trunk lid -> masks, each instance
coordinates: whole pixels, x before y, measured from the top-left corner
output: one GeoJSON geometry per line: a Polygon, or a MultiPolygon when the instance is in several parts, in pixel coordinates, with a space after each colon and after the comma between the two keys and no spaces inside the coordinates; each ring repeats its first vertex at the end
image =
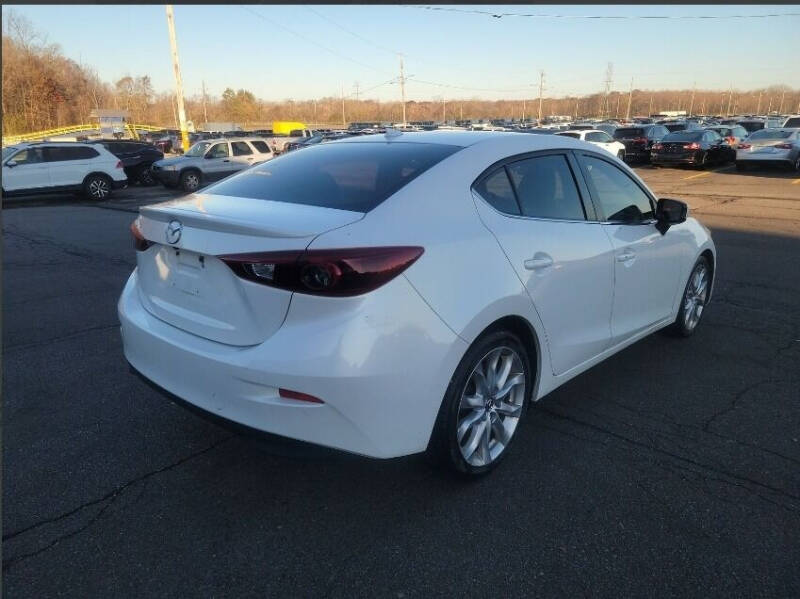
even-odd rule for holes
{"type": "Polygon", "coordinates": [[[361,220],[363,213],[283,202],[206,194],[194,194],[184,198],[141,208],[139,226],[144,238],[155,243],[148,250],[137,252],[139,294],[145,308],[156,317],[187,332],[215,341],[232,345],[244,346],[260,344],[281,327],[289,306],[292,292],[240,279],[217,255],[304,249],[321,233],[361,220]]]}

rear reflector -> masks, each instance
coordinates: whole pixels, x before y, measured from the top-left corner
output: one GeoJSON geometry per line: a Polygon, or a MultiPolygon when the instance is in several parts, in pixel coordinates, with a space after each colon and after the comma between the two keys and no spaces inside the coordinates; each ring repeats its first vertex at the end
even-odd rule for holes
{"type": "Polygon", "coordinates": [[[239,276],[254,282],[306,294],[344,297],[360,295],[380,287],[401,273],[423,254],[425,248],[412,246],[377,247],[315,250],[286,251],[218,256],[239,276]]]}
{"type": "Polygon", "coordinates": [[[279,388],[279,397],[286,399],[290,399],[312,403],[322,404],[325,402],[318,398],[311,395],[306,394],[295,391],[279,388]]]}
{"type": "Polygon", "coordinates": [[[752,146],[749,144],[744,144],[744,143],[738,145],[738,149],[748,149],[752,146]]]}
{"type": "Polygon", "coordinates": [[[138,219],[132,222],[130,228],[132,235],[134,239],[134,246],[137,251],[145,251],[154,244],[152,242],[146,239],[141,232],[138,226],[138,219]]]}

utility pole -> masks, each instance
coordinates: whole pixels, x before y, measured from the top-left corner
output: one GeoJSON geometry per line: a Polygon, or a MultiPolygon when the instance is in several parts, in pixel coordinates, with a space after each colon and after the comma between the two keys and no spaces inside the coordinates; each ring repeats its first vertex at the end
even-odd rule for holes
{"type": "Polygon", "coordinates": [[[618,92],[617,97],[617,101],[615,113],[615,119],[617,119],[619,114],[619,109],[621,96],[618,92]]]}
{"type": "Polygon", "coordinates": [[[180,70],[178,52],[175,31],[173,6],[169,3],[166,7],[166,14],[172,54],[173,66],[176,85],[176,98],[178,106],[178,114],[180,126],[182,144],[184,151],[189,150],[189,140],[183,96],[183,88],[180,70]]]}
{"type": "Polygon", "coordinates": [[[693,89],[691,99],[690,105],[688,113],[688,116],[692,116],[696,89],[696,81],[693,85],[693,89]]]}
{"type": "Polygon", "coordinates": [[[542,115],[542,106],[544,75],[545,77],[544,70],[540,70],[539,94],[539,100],[538,119],[541,123],[542,115]]]}
{"type": "Polygon", "coordinates": [[[649,112],[648,116],[652,116],[653,112],[653,94],[651,93],[650,101],[649,106],[649,112]]]}
{"type": "Polygon", "coordinates": [[[607,112],[610,114],[610,106],[608,102],[608,97],[612,83],[613,77],[613,63],[609,62],[606,70],[605,89],[604,97],[603,97],[600,117],[603,118],[607,112]]]}
{"type": "Polygon", "coordinates": [[[785,93],[785,88],[782,92],[780,104],[778,109],[778,113],[781,114],[782,114],[782,109],[784,101],[785,93]]]}
{"type": "Polygon", "coordinates": [[[341,85],[341,91],[342,113],[342,126],[344,127],[346,126],[345,107],[345,100],[343,88],[343,85],[341,85]]]}
{"type": "Polygon", "coordinates": [[[758,115],[760,114],[760,110],[762,93],[760,90],[758,98],[758,102],[757,106],[756,115],[758,115]]]}
{"type": "Polygon", "coordinates": [[[402,125],[404,128],[407,126],[406,119],[406,110],[405,87],[405,81],[403,59],[402,55],[400,55],[400,82],[401,90],[402,112],[402,125]]]}
{"type": "Polygon", "coordinates": [[[203,105],[204,117],[204,124],[208,123],[207,110],[207,100],[205,84],[204,80],[203,79],[202,86],[203,105]]]}
{"type": "Polygon", "coordinates": [[[627,108],[626,113],[626,120],[630,120],[632,97],[633,78],[632,76],[629,91],[629,96],[627,108]]]}
{"type": "Polygon", "coordinates": [[[446,124],[446,99],[443,95],[442,99],[443,109],[443,118],[442,120],[443,124],[446,124]]]}

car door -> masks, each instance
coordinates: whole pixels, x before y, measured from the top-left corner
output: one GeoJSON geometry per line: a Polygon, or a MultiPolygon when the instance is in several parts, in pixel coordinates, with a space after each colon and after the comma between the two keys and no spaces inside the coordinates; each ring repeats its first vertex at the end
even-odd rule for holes
{"type": "Polygon", "coordinates": [[[45,189],[51,186],[48,166],[44,161],[42,147],[31,147],[22,149],[8,158],[2,168],[2,187],[7,192],[20,192],[28,190],[45,189]]]}
{"type": "Polygon", "coordinates": [[[234,172],[234,167],[231,162],[228,142],[218,142],[211,146],[205,153],[202,168],[204,177],[210,181],[215,181],[223,178],[234,172]]]}
{"type": "Polygon", "coordinates": [[[497,239],[531,298],[545,329],[554,374],[559,375],[596,356],[609,346],[611,333],[610,324],[613,294],[613,260],[611,242],[596,219],[584,185],[576,175],[577,164],[569,152],[546,152],[512,158],[479,178],[473,188],[480,217],[497,239]]]}
{"type": "Polygon", "coordinates": [[[68,145],[53,145],[44,147],[44,155],[49,168],[51,185],[57,188],[80,187],[85,177],[93,170],[91,160],[101,155],[92,147],[78,145],[74,146],[68,145]]]}
{"type": "Polygon", "coordinates": [[[250,167],[255,161],[255,156],[253,150],[247,142],[243,141],[233,141],[231,144],[232,155],[231,164],[236,172],[250,167]]]}
{"type": "Polygon", "coordinates": [[[671,316],[680,276],[680,270],[686,247],[678,230],[664,236],[656,229],[654,216],[655,200],[630,174],[603,156],[580,151],[578,159],[604,230],[614,249],[614,297],[611,322],[612,342],[615,345],[641,332],[671,316]]]}

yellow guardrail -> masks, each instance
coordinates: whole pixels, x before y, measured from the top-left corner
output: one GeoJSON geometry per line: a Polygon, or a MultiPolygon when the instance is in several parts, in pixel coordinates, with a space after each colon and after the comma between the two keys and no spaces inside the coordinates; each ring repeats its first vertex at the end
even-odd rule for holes
{"type": "MultiPolygon", "coordinates": [[[[25,134],[5,136],[2,139],[2,145],[6,145],[24,142],[40,141],[52,137],[74,133],[101,131],[99,125],[95,124],[82,124],[57,128],[25,134]]],[[[140,124],[125,124],[125,128],[133,139],[138,139],[138,135],[137,131],[160,131],[166,129],[163,127],[140,124]]]]}

